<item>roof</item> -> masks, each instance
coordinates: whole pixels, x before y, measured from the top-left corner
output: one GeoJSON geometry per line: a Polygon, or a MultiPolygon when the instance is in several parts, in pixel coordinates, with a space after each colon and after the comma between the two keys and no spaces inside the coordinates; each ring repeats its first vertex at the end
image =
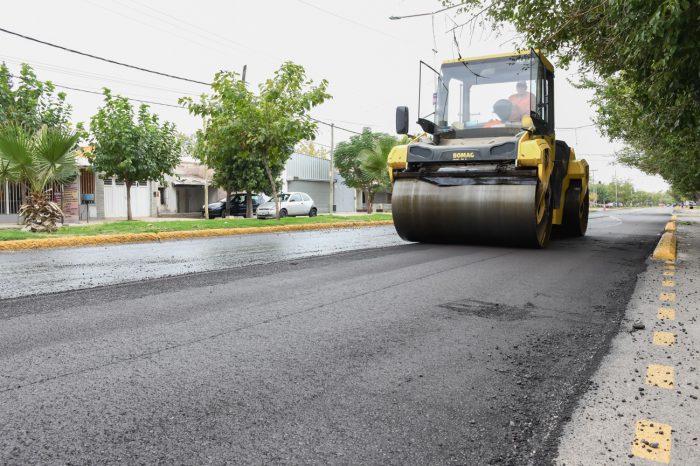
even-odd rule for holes
{"type": "Polygon", "coordinates": [[[205,182],[204,178],[192,175],[184,176],[175,175],[173,181],[171,182],[173,186],[204,186],[205,182]]]}
{"type": "MultiPolygon", "coordinates": [[[[458,59],[443,61],[443,64],[449,64],[465,62],[488,60],[516,56],[521,56],[530,54],[533,50],[531,48],[526,50],[515,51],[496,54],[473,57],[469,57],[458,59]]],[[[534,50],[535,54],[537,54],[542,61],[542,62],[549,71],[554,72],[554,68],[552,64],[544,55],[540,50],[534,50]]]]}

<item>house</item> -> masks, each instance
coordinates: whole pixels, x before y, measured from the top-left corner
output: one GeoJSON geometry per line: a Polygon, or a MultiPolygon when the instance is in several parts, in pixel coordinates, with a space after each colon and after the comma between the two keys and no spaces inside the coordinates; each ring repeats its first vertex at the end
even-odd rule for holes
{"type": "Polygon", "coordinates": [[[208,198],[210,203],[226,197],[225,189],[210,186],[215,170],[209,169],[196,161],[183,161],[175,168],[173,176],[166,176],[164,185],[154,181],[152,188],[153,194],[152,216],[166,217],[199,216],[205,201],[204,191],[205,179],[208,179],[208,198]]]}
{"type": "MultiPolygon", "coordinates": [[[[136,182],[131,188],[132,217],[136,218],[151,217],[199,217],[204,203],[204,180],[212,180],[214,172],[195,161],[185,159],[175,168],[173,176],[166,176],[163,183],[145,180],[136,182]]],[[[79,174],[74,181],[64,186],[57,186],[54,190],[54,199],[64,210],[66,223],[88,222],[94,220],[127,218],[126,187],[123,181],[113,177],[103,177],[93,171],[85,154],[91,149],[86,146],[78,156],[79,174]]],[[[300,191],[309,194],[313,199],[320,213],[328,213],[330,200],[330,160],[319,157],[296,153],[289,159],[281,176],[283,191],[300,191]]],[[[363,193],[347,186],[339,174],[333,173],[333,212],[350,212],[366,210],[366,204],[363,193]]],[[[18,223],[19,219],[17,212],[26,190],[21,184],[5,183],[0,188],[0,222],[18,223]]],[[[379,193],[375,198],[375,210],[390,210],[390,194],[379,193]]],[[[225,198],[225,190],[209,186],[209,202],[225,198]]]]}

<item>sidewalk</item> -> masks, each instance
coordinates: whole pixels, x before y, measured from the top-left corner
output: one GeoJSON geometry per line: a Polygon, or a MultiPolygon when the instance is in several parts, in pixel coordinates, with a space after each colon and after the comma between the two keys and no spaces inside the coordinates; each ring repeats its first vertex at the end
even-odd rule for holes
{"type": "Polygon", "coordinates": [[[571,465],[632,464],[637,465],[670,464],[681,465],[700,464],[700,355],[700,211],[676,210],[677,224],[678,256],[676,261],[649,260],[648,269],[640,277],[618,334],[613,341],[610,352],[603,360],[592,381],[591,388],[580,400],[562,435],[556,465],[571,465]]]}

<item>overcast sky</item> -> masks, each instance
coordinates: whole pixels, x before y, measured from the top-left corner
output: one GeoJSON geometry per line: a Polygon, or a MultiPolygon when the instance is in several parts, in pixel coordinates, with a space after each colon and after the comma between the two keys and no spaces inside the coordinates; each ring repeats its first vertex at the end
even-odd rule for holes
{"type": "MultiPolygon", "coordinates": [[[[358,132],[365,126],[393,134],[395,106],[408,104],[414,121],[418,96],[418,60],[433,63],[458,56],[451,33],[445,31],[469,18],[449,11],[434,16],[434,34],[430,16],[391,21],[388,16],[421,13],[440,9],[438,0],[359,0],[347,1],[295,0],[245,1],[89,0],[25,1],[6,4],[0,27],[88,53],[208,83],[219,69],[239,71],[248,64],[247,80],[254,85],[271,76],[283,61],[291,60],[304,66],[312,80],[328,79],[333,99],[313,111],[315,117],[358,132]],[[435,40],[437,54],[432,53],[435,40]]],[[[208,90],[205,86],[153,75],[82,57],[0,32],[0,57],[15,73],[22,61],[33,65],[40,79],[98,92],[104,85],[127,97],[176,105],[179,96],[196,96],[208,90]]],[[[621,147],[602,138],[594,126],[572,130],[558,130],[556,135],[574,147],[578,156],[588,159],[595,180],[610,181],[615,172],[620,179],[631,179],[637,188],[654,192],[668,187],[660,178],[647,176],[636,170],[612,164],[614,151],[621,147]]],[[[590,125],[594,112],[589,103],[590,94],[574,88],[567,79],[577,80],[575,70],[557,70],[555,120],[559,129],[590,125]]],[[[507,29],[498,34],[487,28],[458,28],[461,55],[465,57],[512,50],[515,34],[507,29]]],[[[101,103],[101,96],[66,90],[75,121],[88,121],[101,103]]],[[[151,109],[189,135],[201,126],[201,119],[190,116],[184,109],[153,105],[151,109]]],[[[330,130],[320,125],[317,142],[329,146],[330,130]]],[[[336,143],[350,137],[349,132],[335,131],[336,143]]]]}

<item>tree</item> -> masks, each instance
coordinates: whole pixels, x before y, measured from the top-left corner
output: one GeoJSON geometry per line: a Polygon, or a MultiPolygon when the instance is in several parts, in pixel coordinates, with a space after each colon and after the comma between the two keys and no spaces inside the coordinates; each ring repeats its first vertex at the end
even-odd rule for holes
{"type": "Polygon", "coordinates": [[[307,142],[302,142],[297,146],[296,151],[301,154],[309,155],[310,156],[325,159],[330,159],[330,151],[327,149],[316,144],[312,140],[307,142]]]}
{"type": "Polygon", "coordinates": [[[246,83],[238,79],[235,72],[218,72],[211,87],[214,94],[210,97],[204,96],[198,104],[186,97],[180,100],[192,113],[210,118],[205,135],[208,151],[212,151],[218,167],[228,167],[237,179],[232,184],[250,177],[257,177],[250,183],[257,186],[260,166],[277,203],[277,215],[279,215],[278,178],[286,162],[293,152],[293,148],[302,140],[309,140],[315,138],[316,124],[309,117],[309,111],[331,97],[327,91],[328,82],[324,80],[318,85],[307,79],[304,68],[291,62],[286,62],[275,73],[273,77],[261,84],[257,95],[247,89],[246,83]],[[233,167],[250,169],[250,172],[233,172],[233,167]]]}
{"type": "Polygon", "coordinates": [[[6,124],[0,130],[0,181],[8,180],[26,183],[29,189],[29,195],[18,211],[25,225],[24,230],[52,232],[57,229],[57,223],[63,215],[59,206],[51,200],[52,187],[56,183],[62,184],[73,180],[78,172],[74,152],[79,136],[64,128],[49,128],[45,126],[36,131],[17,124],[6,124]]]}
{"type": "Polygon", "coordinates": [[[373,201],[376,193],[390,189],[387,168],[387,156],[391,149],[401,142],[394,137],[384,133],[373,133],[369,128],[365,128],[360,135],[352,136],[349,141],[339,143],[334,152],[335,165],[347,186],[360,190],[364,193],[367,200],[367,213],[373,213],[373,201]]]}
{"type": "Polygon", "coordinates": [[[180,158],[181,139],[175,129],[174,124],[166,122],[161,124],[157,115],[149,113],[148,106],[144,104],[140,106],[136,122],[134,118],[134,111],[128,99],[120,96],[113,96],[106,87],[104,91],[105,103],[91,119],[91,129],[93,141],[93,164],[96,170],[108,177],[114,176],[125,182],[127,197],[127,218],[132,221],[131,196],[131,188],[135,182],[142,180],[162,180],[165,174],[171,175],[180,158]]]}
{"type": "Polygon", "coordinates": [[[62,128],[68,130],[72,129],[70,123],[72,108],[66,101],[66,94],[62,92],[56,93],[54,85],[49,81],[43,82],[38,80],[32,68],[26,64],[22,64],[19,76],[15,77],[11,74],[7,66],[3,62],[0,66],[0,126],[7,125],[18,125],[33,133],[45,126],[49,128],[62,128]]]}
{"type": "Polygon", "coordinates": [[[510,22],[524,35],[526,44],[553,53],[565,67],[576,60],[587,78],[580,84],[594,90],[598,114],[597,121],[606,136],[626,142],[630,149],[619,159],[648,173],[662,175],[677,192],[694,193],[700,192],[700,161],[695,152],[700,142],[700,133],[697,129],[700,123],[700,56],[697,52],[700,42],[700,5],[697,1],[597,0],[558,2],[534,0],[525,3],[518,0],[465,0],[461,10],[474,15],[470,20],[479,20],[487,17],[497,23],[510,22]]]}

